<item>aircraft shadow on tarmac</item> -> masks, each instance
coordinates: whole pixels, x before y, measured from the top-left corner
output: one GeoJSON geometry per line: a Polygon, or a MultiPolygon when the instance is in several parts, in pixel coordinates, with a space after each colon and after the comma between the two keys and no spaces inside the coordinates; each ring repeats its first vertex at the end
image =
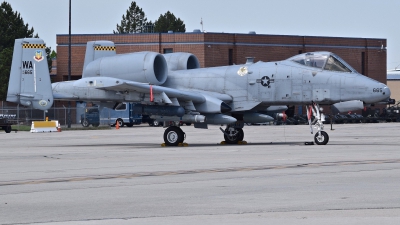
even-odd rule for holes
{"type": "MultiPolygon", "coordinates": [[[[74,147],[78,148],[85,147],[108,147],[111,149],[115,149],[116,147],[139,148],[155,148],[157,147],[169,149],[174,148],[174,149],[179,148],[189,148],[194,147],[198,148],[213,147],[220,147],[233,148],[231,147],[240,148],[244,148],[254,146],[310,146],[314,146],[322,149],[327,147],[321,147],[320,145],[310,144],[312,142],[307,142],[309,144],[305,144],[306,142],[253,142],[241,145],[237,145],[214,143],[188,143],[188,146],[170,146],[162,147],[161,143],[135,142],[128,142],[124,143],[111,143],[107,144],[101,143],[91,143],[75,145],[73,144],[69,145],[69,144],[53,146],[42,146],[45,147],[55,147],[60,148],[65,147],[69,148],[74,147]]],[[[330,145],[341,146],[345,145],[348,146],[362,146],[367,145],[382,146],[382,143],[369,143],[360,141],[359,143],[340,142],[336,143],[331,141],[330,145]]],[[[390,146],[398,146],[394,143],[385,143],[385,145],[390,146]]]]}

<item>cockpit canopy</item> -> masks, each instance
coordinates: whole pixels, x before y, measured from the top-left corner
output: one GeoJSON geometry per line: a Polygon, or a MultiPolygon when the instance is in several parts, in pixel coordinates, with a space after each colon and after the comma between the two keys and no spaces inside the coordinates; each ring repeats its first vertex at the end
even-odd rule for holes
{"type": "Polygon", "coordinates": [[[312,52],[310,53],[306,53],[294,56],[288,59],[289,60],[305,66],[313,67],[330,71],[345,72],[356,72],[353,68],[342,59],[338,56],[333,53],[329,52],[312,52]]]}

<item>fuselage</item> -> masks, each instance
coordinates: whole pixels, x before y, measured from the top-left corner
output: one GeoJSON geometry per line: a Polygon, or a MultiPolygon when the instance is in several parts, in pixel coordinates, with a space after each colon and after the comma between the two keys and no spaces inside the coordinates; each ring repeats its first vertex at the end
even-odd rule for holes
{"type": "Polygon", "coordinates": [[[308,104],[311,102],[316,102],[320,104],[331,104],[339,102],[354,100],[360,100],[366,103],[373,103],[385,100],[390,97],[390,89],[384,84],[355,72],[338,72],[298,65],[296,63],[288,61],[281,61],[279,62],[271,62],[265,63],[261,62],[248,65],[240,65],[171,72],[165,85],[173,88],[180,89],[201,90],[215,92],[222,92],[233,97],[234,101],[239,101],[260,102],[268,104],[288,105],[297,104],[308,104]],[[240,76],[237,72],[246,66],[247,74],[240,76]]]}
{"type": "MultiPolygon", "coordinates": [[[[309,104],[313,102],[320,104],[331,104],[353,100],[359,100],[367,104],[383,101],[390,97],[390,90],[386,85],[358,73],[336,55],[325,52],[302,54],[283,61],[273,62],[262,62],[240,65],[185,70],[169,71],[167,80],[162,86],[174,89],[194,92],[217,93],[231,96],[227,102],[234,111],[241,111],[250,110],[259,105],[294,105],[309,104]]],[[[139,102],[144,99],[144,93],[132,92],[118,92],[100,88],[105,87],[116,78],[100,77],[87,77],[77,81],[53,83],[53,93],[55,97],[59,96],[63,99],[69,98],[73,100],[109,102],[114,101],[124,101],[139,102]]]]}

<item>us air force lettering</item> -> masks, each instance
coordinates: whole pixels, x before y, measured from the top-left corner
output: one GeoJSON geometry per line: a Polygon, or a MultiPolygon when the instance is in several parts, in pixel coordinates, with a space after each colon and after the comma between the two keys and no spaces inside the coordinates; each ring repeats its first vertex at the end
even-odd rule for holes
{"type": "Polygon", "coordinates": [[[147,114],[159,121],[165,121],[167,128],[164,132],[164,140],[167,145],[177,145],[183,142],[185,134],[176,122],[194,123],[195,128],[207,128],[209,124],[224,124],[227,128],[221,129],[226,143],[234,144],[243,140],[244,136],[243,127],[244,123],[256,123],[272,121],[276,118],[285,116],[282,112],[286,110],[288,105],[306,105],[311,132],[316,129],[314,139],[317,144],[323,145],[328,143],[329,137],[323,129],[324,116],[319,105],[331,105],[337,112],[361,109],[366,105],[378,102],[389,101],[390,89],[384,84],[361,75],[337,55],[329,52],[316,52],[301,54],[282,61],[272,62],[250,62],[240,65],[206,68],[200,68],[198,59],[190,53],[172,53],[163,55],[155,52],[140,52],[125,54],[116,54],[114,43],[109,41],[92,41],[87,43],[82,79],[74,81],[53,83],[51,90],[47,73],[45,69],[46,60],[38,62],[30,60],[36,51],[21,48],[21,43],[44,43],[39,39],[20,39],[16,41],[8,96],[7,100],[20,103],[27,106],[40,99],[45,99],[48,105],[32,104],[33,108],[46,109],[51,106],[53,95],[55,99],[94,102],[102,107],[106,106],[112,108],[123,102],[137,102],[133,110],[138,113],[147,114]],[[17,65],[21,65],[21,59],[23,63],[23,70],[31,70],[31,62],[36,69],[37,79],[41,79],[41,87],[36,94],[32,76],[18,71],[17,65]]]}

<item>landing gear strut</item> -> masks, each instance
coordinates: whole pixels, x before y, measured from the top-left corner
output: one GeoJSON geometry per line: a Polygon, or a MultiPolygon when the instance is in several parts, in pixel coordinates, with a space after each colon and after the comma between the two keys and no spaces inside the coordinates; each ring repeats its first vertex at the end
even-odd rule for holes
{"type": "Polygon", "coordinates": [[[239,141],[243,141],[244,137],[244,133],[242,128],[238,128],[231,126],[228,125],[226,129],[224,131],[221,127],[220,129],[224,134],[225,143],[230,144],[238,144],[239,141]]]}
{"type": "Polygon", "coordinates": [[[169,146],[178,146],[179,143],[183,143],[183,142],[185,138],[185,134],[180,127],[175,126],[171,126],[167,128],[164,133],[164,140],[166,145],[169,146]]]}
{"type": "Polygon", "coordinates": [[[311,105],[307,105],[307,111],[308,121],[310,126],[311,134],[313,134],[313,124],[317,131],[314,137],[314,140],[317,145],[325,145],[329,142],[329,138],[328,134],[324,131],[323,130],[324,127],[323,122],[325,121],[325,117],[323,113],[321,112],[322,110],[319,106],[318,104],[314,103],[311,105]],[[314,116],[314,120],[312,122],[311,120],[311,116],[314,116]]]}

